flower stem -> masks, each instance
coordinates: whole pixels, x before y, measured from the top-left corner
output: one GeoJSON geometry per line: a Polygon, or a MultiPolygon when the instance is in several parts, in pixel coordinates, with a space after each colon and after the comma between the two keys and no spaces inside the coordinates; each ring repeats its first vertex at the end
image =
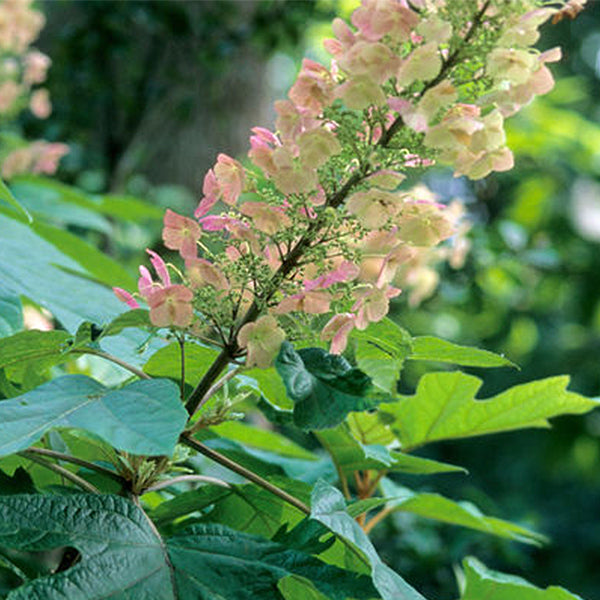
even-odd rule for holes
{"type": "Polygon", "coordinates": [[[238,474],[282,499],[307,515],[311,514],[310,508],[301,501],[258,475],[232,460],[202,443],[186,435],[180,436],[180,442],[194,449],[217,463],[238,474]]]}
{"type": "Polygon", "coordinates": [[[17,455],[32,461],[54,472],[75,484],[82,489],[90,493],[99,494],[100,490],[82,478],[78,476],[61,466],[50,462],[26,450],[25,451],[17,453],[17,455]]]}
{"type": "Polygon", "coordinates": [[[127,481],[117,473],[107,468],[85,460],[63,453],[42,448],[30,447],[25,452],[38,455],[45,457],[72,463],[97,472],[110,478],[124,485],[127,481]]]}
{"type": "Polygon", "coordinates": [[[120,366],[142,379],[151,379],[151,377],[143,371],[132,365],[115,356],[100,350],[85,347],[72,350],[72,353],[87,354],[97,356],[103,358],[120,366]]]}

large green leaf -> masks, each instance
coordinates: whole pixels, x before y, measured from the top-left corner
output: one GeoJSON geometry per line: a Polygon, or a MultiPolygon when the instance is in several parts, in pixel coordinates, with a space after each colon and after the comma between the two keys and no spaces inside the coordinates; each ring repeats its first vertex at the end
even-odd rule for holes
{"type": "Polygon", "coordinates": [[[363,331],[355,329],[352,333],[352,338],[356,340],[355,355],[358,366],[372,378],[375,384],[390,392],[395,392],[398,379],[405,359],[411,355],[412,349],[412,339],[408,332],[386,317],[381,322],[371,323],[367,329],[363,331]]]}
{"type": "Polygon", "coordinates": [[[23,322],[22,305],[19,297],[15,295],[0,296],[0,339],[14,334],[23,329],[23,322]]]}
{"type": "Polygon", "coordinates": [[[111,320],[125,308],[109,289],[87,279],[89,273],[85,266],[85,254],[80,255],[77,260],[66,255],[49,242],[43,239],[30,227],[0,213],[0,256],[4,257],[0,264],[0,295],[24,295],[50,311],[69,330],[75,330],[82,320],[88,320],[95,323],[103,323],[111,320]]]}
{"type": "Polygon", "coordinates": [[[14,178],[10,184],[13,195],[36,217],[40,217],[45,221],[62,226],[67,225],[73,225],[111,235],[112,227],[109,221],[98,213],[86,194],[82,191],[49,179],[26,177],[14,178]]]}
{"type": "Polygon", "coordinates": [[[513,523],[500,519],[484,515],[474,504],[465,501],[457,502],[438,494],[432,493],[419,493],[394,483],[388,479],[384,479],[381,483],[383,494],[387,497],[392,498],[388,503],[388,507],[398,511],[409,512],[425,518],[431,519],[480,531],[485,533],[528,543],[539,545],[546,541],[545,537],[513,523]]]}
{"type": "Polygon", "coordinates": [[[30,214],[24,206],[19,202],[18,202],[4,182],[0,178],[0,201],[5,202],[8,206],[17,211],[30,223],[32,222],[32,218],[30,214]]]}
{"type": "Polygon", "coordinates": [[[168,540],[160,539],[141,510],[132,503],[120,497],[75,494],[66,496],[19,495],[0,497],[0,545],[21,550],[43,550],[66,546],[77,548],[82,558],[68,570],[29,582],[9,594],[8,600],[103,600],[181,599],[216,600],[280,600],[284,598],[276,587],[280,579],[294,575],[308,579],[331,600],[344,600],[349,596],[366,599],[372,597],[374,591],[368,579],[325,564],[311,556],[264,539],[239,533],[219,525],[196,526],[168,540]]]}
{"type": "MultiPolygon", "coordinates": [[[[153,354],[144,366],[144,371],[154,377],[165,377],[177,380],[181,380],[181,350],[178,343],[173,343],[161,349],[153,354]]],[[[196,385],[203,375],[208,369],[218,354],[217,350],[197,344],[187,343],[185,350],[185,382],[191,385],[196,385]]]]}
{"type": "Polygon", "coordinates": [[[230,421],[211,428],[211,430],[221,436],[237,441],[250,447],[275,452],[282,455],[307,460],[317,460],[317,456],[297,444],[288,438],[278,433],[237,421],[230,421]]]}
{"type": "Polygon", "coordinates": [[[373,583],[383,600],[425,600],[423,596],[413,588],[399,575],[382,562],[370,540],[358,524],[347,512],[344,498],[340,491],[320,480],[313,490],[311,506],[311,516],[336,534],[344,539],[362,552],[370,565],[373,583]]]}
{"type": "Polygon", "coordinates": [[[337,426],[352,411],[362,411],[372,409],[384,400],[385,396],[377,392],[368,376],[357,368],[352,368],[343,357],[330,354],[320,348],[306,348],[296,352],[289,342],[284,342],[275,363],[276,368],[284,382],[288,396],[294,403],[293,417],[296,425],[304,429],[322,429],[337,426]]]}
{"type": "Polygon", "coordinates": [[[465,366],[482,367],[501,367],[508,366],[515,367],[516,365],[503,356],[484,350],[477,348],[461,346],[439,338],[428,336],[417,337],[412,340],[412,350],[408,358],[415,360],[424,360],[449,363],[465,366]]]}
{"type": "Polygon", "coordinates": [[[460,467],[406,454],[392,450],[388,450],[385,446],[375,444],[363,445],[351,435],[348,425],[344,423],[335,428],[319,432],[315,434],[342,471],[348,473],[353,471],[370,469],[384,471],[392,471],[413,474],[429,474],[465,471],[460,467]]]}
{"type": "Polygon", "coordinates": [[[481,400],[474,398],[482,383],[481,379],[459,372],[446,373],[430,373],[423,376],[414,395],[401,398],[398,402],[382,405],[380,409],[381,413],[394,419],[392,426],[405,451],[434,441],[475,436],[530,427],[548,427],[548,418],[563,414],[580,414],[590,411],[599,405],[598,401],[565,390],[570,380],[567,376],[554,377],[516,386],[492,398],[481,400]]]}
{"type": "Polygon", "coordinates": [[[86,430],[97,435],[118,449],[136,454],[161,455],[171,455],[178,438],[186,423],[187,414],[179,399],[179,392],[175,384],[167,380],[148,380],[138,381],[116,390],[109,390],[96,381],[83,375],[67,375],[55,379],[23,395],[0,402],[0,455],[7,455],[24,449],[37,441],[47,431],[57,427],[72,427],[86,430]]]}
{"type": "Polygon", "coordinates": [[[0,345],[0,368],[6,369],[10,372],[23,368],[27,363],[34,362],[42,369],[63,361],[68,358],[64,352],[67,341],[70,337],[68,333],[63,331],[44,331],[30,330],[21,332],[3,339],[0,345]]]}
{"type": "Polygon", "coordinates": [[[464,562],[465,588],[460,600],[582,600],[582,598],[569,592],[563,588],[553,586],[543,589],[534,586],[522,578],[490,570],[475,558],[469,557],[464,562]]]}

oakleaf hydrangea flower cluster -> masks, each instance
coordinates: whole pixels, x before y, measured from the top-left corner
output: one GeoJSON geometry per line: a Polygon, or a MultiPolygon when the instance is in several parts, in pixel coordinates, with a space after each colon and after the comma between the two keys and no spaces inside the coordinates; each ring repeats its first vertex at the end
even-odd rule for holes
{"type": "MultiPolygon", "coordinates": [[[[260,127],[253,128],[247,166],[222,153],[204,178],[203,196],[192,218],[166,211],[163,238],[166,247],[179,253],[185,265],[182,271],[149,250],[155,276],[140,266],[139,295],[148,303],[153,325],[182,329],[190,335],[209,337],[222,347],[221,366],[244,356],[246,366],[269,367],[285,337],[300,337],[319,324],[321,340],[331,341],[330,352],[339,353],[345,350],[350,332],[381,320],[388,312],[391,299],[412,286],[415,302],[428,294],[438,281],[427,266],[432,256],[445,254],[452,264],[459,264],[465,243],[450,251],[439,244],[464,231],[460,207],[444,204],[415,178],[425,169],[437,163],[451,166],[456,174],[475,179],[513,167],[512,154],[507,147],[503,120],[554,85],[547,64],[561,57],[558,48],[541,54],[531,46],[538,40],[538,28],[562,8],[531,0],[364,0],[348,22],[333,20],[334,37],[324,43],[333,60],[329,68],[306,58],[286,100],[275,102],[275,131],[260,127]]],[[[137,300],[123,289],[115,292],[133,308],[137,300]]]]}

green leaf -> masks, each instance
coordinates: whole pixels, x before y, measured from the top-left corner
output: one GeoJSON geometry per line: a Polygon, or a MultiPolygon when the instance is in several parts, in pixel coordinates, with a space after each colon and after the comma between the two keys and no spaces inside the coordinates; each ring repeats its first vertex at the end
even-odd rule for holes
{"type": "Polygon", "coordinates": [[[445,340],[429,336],[415,337],[412,342],[412,351],[408,357],[410,360],[424,360],[456,364],[461,366],[484,367],[518,367],[515,364],[503,356],[481,349],[458,345],[445,340]]]}
{"type": "Polygon", "coordinates": [[[560,587],[551,586],[545,590],[534,586],[522,578],[493,571],[489,569],[476,559],[469,556],[463,563],[466,586],[460,600],[481,600],[485,599],[496,600],[582,600],[582,598],[560,587]]]}
{"type": "Polygon", "coordinates": [[[440,440],[469,437],[531,427],[549,427],[548,418],[564,414],[580,414],[588,412],[600,404],[597,400],[589,399],[566,390],[569,380],[566,376],[554,377],[516,386],[487,400],[477,400],[475,396],[482,383],[481,379],[459,372],[446,373],[430,373],[423,376],[414,395],[401,398],[398,402],[382,405],[379,410],[393,419],[392,427],[405,450],[440,440]]]}
{"type": "Polygon", "coordinates": [[[252,380],[256,384],[247,386],[255,391],[259,392],[266,401],[278,409],[283,409],[285,410],[293,408],[293,404],[287,396],[285,387],[275,368],[271,368],[264,369],[251,369],[244,372],[243,376],[238,376],[236,379],[244,381],[252,380]]]}
{"type": "Polygon", "coordinates": [[[81,553],[81,560],[68,570],[57,575],[38,578],[13,591],[9,596],[10,600],[55,600],[67,598],[71,600],[89,600],[155,597],[167,600],[175,598],[164,547],[154,533],[144,514],[133,504],[119,497],[75,494],[69,496],[47,495],[30,495],[0,496],[0,545],[24,551],[46,550],[64,546],[74,547],[81,553]]]}
{"type": "Polygon", "coordinates": [[[327,597],[320,592],[315,587],[309,580],[296,576],[289,576],[280,580],[278,584],[278,588],[286,600],[327,600],[327,597]]]}
{"type": "Polygon", "coordinates": [[[149,310],[139,308],[131,310],[119,315],[103,328],[101,337],[105,337],[117,335],[127,328],[133,328],[152,327],[149,316],[149,310]]]}
{"type": "Polygon", "coordinates": [[[466,471],[460,467],[395,451],[390,451],[384,446],[374,444],[370,445],[364,445],[354,438],[346,424],[342,424],[335,428],[319,432],[316,436],[344,473],[368,469],[408,473],[409,474],[429,474],[466,471]]]}
{"type": "Polygon", "coordinates": [[[180,493],[172,498],[161,503],[151,510],[150,516],[157,526],[162,528],[174,521],[183,517],[196,513],[202,514],[203,509],[212,506],[216,502],[228,496],[233,493],[231,489],[219,486],[211,485],[203,485],[196,489],[180,493]]]}
{"type": "Polygon", "coordinates": [[[393,499],[388,502],[388,506],[397,511],[409,512],[422,517],[483,532],[488,534],[537,545],[547,542],[547,537],[510,522],[485,515],[472,503],[463,501],[458,503],[436,493],[417,493],[403,486],[398,485],[385,478],[380,485],[385,496],[393,499]]]}
{"type": "Polygon", "coordinates": [[[34,493],[37,491],[31,477],[23,467],[18,467],[11,476],[0,470],[0,490],[2,490],[2,495],[8,495],[28,493],[34,493]]]}
{"type": "Polygon", "coordinates": [[[311,505],[312,509],[311,517],[324,525],[337,535],[343,538],[363,553],[371,568],[371,574],[374,585],[383,600],[425,600],[423,596],[402,579],[403,578],[382,562],[370,540],[358,524],[347,512],[345,502],[341,492],[323,481],[318,481],[313,491],[311,505]]]}
{"type": "Polygon", "coordinates": [[[356,340],[355,356],[358,366],[372,378],[375,384],[390,392],[395,392],[398,379],[405,359],[410,356],[412,347],[412,339],[408,332],[386,317],[378,323],[371,323],[365,331],[356,330],[352,331],[352,338],[356,340]]]}
{"type": "Polygon", "coordinates": [[[137,288],[137,282],[130,272],[123,267],[120,263],[99,250],[93,245],[70,232],[40,221],[35,221],[31,227],[33,231],[60,251],[66,256],[80,264],[93,279],[110,287],[116,286],[126,289],[133,289],[137,288]]]}
{"type": "MultiPolygon", "coordinates": [[[[154,377],[165,377],[177,380],[181,380],[181,351],[178,343],[174,343],[159,350],[153,354],[144,366],[144,371],[154,377]]],[[[203,375],[208,369],[216,357],[220,353],[216,350],[198,344],[188,343],[185,348],[185,382],[191,385],[196,385],[203,375]]]]}
{"type": "Polygon", "coordinates": [[[118,449],[136,454],[161,455],[171,455],[187,419],[187,414],[179,399],[178,389],[172,382],[165,380],[149,380],[137,381],[117,390],[108,389],[89,377],[81,375],[67,375],[55,379],[23,395],[0,402],[0,456],[21,451],[40,439],[45,432],[57,427],[72,427],[86,430],[97,435],[118,449]]]}
{"type": "Polygon", "coordinates": [[[33,222],[32,216],[24,206],[19,202],[16,199],[8,188],[0,178],[0,200],[5,202],[12,208],[18,211],[21,215],[25,217],[29,223],[33,222]]]}
{"type": "Polygon", "coordinates": [[[23,329],[23,320],[22,305],[19,297],[15,295],[0,296],[0,338],[4,338],[12,335],[23,329]]]}
{"type": "Polygon", "coordinates": [[[283,600],[276,583],[281,579],[293,575],[310,580],[318,590],[332,600],[344,600],[349,596],[366,600],[375,594],[367,578],[328,565],[308,555],[264,539],[240,533],[219,525],[195,526],[165,541],[157,537],[143,512],[132,503],[120,497],[75,494],[68,496],[23,495],[0,497],[0,545],[21,550],[44,550],[65,546],[76,547],[82,558],[68,570],[31,581],[11,593],[9,600],[32,600],[37,598],[47,600],[118,600],[156,598],[163,600],[188,599],[283,600]]]}
{"type": "Polygon", "coordinates": [[[373,409],[384,400],[384,396],[375,390],[371,379],[357,368],[352,368],[343,357],[330,354],[319,348],[300,349],[297,353],[289,342],[284,342],[275,363],[276,368],[284,382],[288,397],[295,403],[293,413],[295,425],[303,429],[322,429],[336,426],[343,421],[349,412],[373,409]]]}
{"type": "Polygon", "coordinates": [[[21,332],[3,339],[0,345],[0,369],[4,369],[7,376],[11,381],[22,382],[29,368],[33,366],[39,375],[51,366],[61,363],[71,358],[63,352],[70,337],[68,333],[63,331],[44,331],[30,330],[21,332]]]}
{"type": "Polygon", "coordinates": [[[128,221],[138,223],[142,222],[155,221],[162,223],[164,212],[163,208],[151,204],[147,201],[132,196],[107,194],[105,195],[93,196],[92,199],[98,211],[109,216],[128,221]]]}
{"type": "Polygon", "coordinates": [[[236,441],[251,447],[278,453],[282,455],[307,460],[317,460],[317,456],[297,444],[286,437],[273,431],[258,428],[248,424],[235,421],[229,421],[213,427],[210,429],[219,435],[236,441]]]}
{"type": "Polygon", "coordinates": [[[75,330],[82,320],[88,320],[95,323],[109,322],[116,315],[124,312],[124,305],[117,300],[110,289],[86,279],[89,274],[84,265],[85,255],[80,255],[75,259],[68,256],[38,235],[29,227],[0,213],[0,256],[4,257],[0,264],[0,295],[24,295],[48,310],[69,330],[75,330]]]}
{"type": "Polygon", "coordinates": [[[108,235],[112,234],[112,226],[109,221],[99,214],[87,195],[81,190],[71,187],[48,178],[32,177],[21,177],[11,180],[11,190],[14,196],[28,209],[35,215],[42,217],[47,221],[61,226],[72,225],[101,232],[108,235]]]}
{"type": "MultiPolygon", "coordinates": [[[[223,524],[236,530],[268,538],[273,537],[278,530],[284,525],[292,527],[298,523],[304,518],[305,514],[298,509],[269,492],[253,484],[233,485],[230,494],[218,500],[210,513],[205,517],[205,521],[223,524]]],[[[308,500],[310,493],[310,486],[301,482],[292,480],[286,480],[285,490],[301,500],[308,500]]],[[[281,487],[281,478],[269,478],[269,480],[281,487]]]]}

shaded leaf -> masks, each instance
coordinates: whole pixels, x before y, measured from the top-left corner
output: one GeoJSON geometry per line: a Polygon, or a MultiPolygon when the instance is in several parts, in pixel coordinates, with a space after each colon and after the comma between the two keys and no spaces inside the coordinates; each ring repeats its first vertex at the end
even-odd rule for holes
{"type": "Polygon", "coordinates": [[[234,440],[251,447],[278,453],[281,455],[313,461],[317,460],[317,456],[297,444],[288,438],[276,432],[259,428],[248,424],[237,421],[227,421],[211,428],[211,430],[221,436],[234,440]]]}
{"type": "Polygon", "coordinates": [[[23,467],[18,467],[12,475],[7,475],[0,469],[0,488],[2,495],[8,495],[28,493],[34,493],[37,491],[31,477],[23,467]]]}
{"type": "Polygon", "coordinates": [[[0,179],[0,200],[6,203],[10,207],[14,209],[19,213],[30,223],[33,221],[31,214],[28,211],[13,195],[2,179],[0,179]]]}
{"type": "Polygon", "coordinates": [[[86,600],[159,598],[165,600],[180,598],[255,600],[280,600],[284,598],[276,587],[280,579],[294,575],[309,579],[318,590],[333,600],[344,600],[349,596],[365,600],[372,597],[374,591],[368,579],[328,565],[308,555],[264,539],[239,533],[219,525],[195,526],[165,541],[157,537],[142,511],[132,503],[120,497],[76,494],[68,496],[23,495],[0,497],[0,545],[23,550],[39,550],[65,546],[75,547],[81,555],[81,560],[65,571],[29,582],[11,593],[10,600],[86,600]]]}
{"type": "Polygon", "coordinates": [[[346,424],[342,424],[335,428],[315,433],[316,436],[344,472],[349,473],[355,471],[368,469],[408,473],[413,474],[429,474],[466,471],[460,467],[387,449],[385,446],[373,444],[369,445],[364,445],[354,438],[346,424]]]}
{"type": "Polygon", "coordinates": [[[344,499],[340,491],[320,480],[313,490],[311,506],[311,516],[329,529],[349,542],[363,553],[371,568],[371,574],[374,585],[383,600],[425,600],[423,596],[402,579],[403,578],[382,562],[375,549],[368,537],[347,511],[344,499]]]}
{"type": "Polygon", "coordinates": [[[12,335],[23,329],[23,320],[22,305],[19,297],[14,295],[9,295],[0,297],[0,338],[4,338],[12,335]]]}
{"type": "Polygon", "coordinates": [[[469,502],[457,502],[438,494],[432,493],[419,493],[386,479],[381,482],[381,487],[385,496],[393,499],[387,505],[398,511],[409,512],[425,518],[431,519],[476,530],[489,534],[531,544],[540,545],[548,540],[544,536],[508,521],[484,515],[475,505],[469,502]]]}
{"type": "Polygon", "coordinates": [[[108,235],[112,234],[112,227],[109,221],[98,213],[86,194],[80,190],[47,178],[37,178],[21,177],[11,180],[11,190],[14,196],[34,215],[47,221],[61,226],[72,225],[101,232],[108,235]]]}
{"type": "Polygon", "coordinates": [[[5,257],[0,263],[0,295],[24,295],[50,311],[67,329],[74,331],[83,319],[96,323],[108,322],[125,310],[123,304],[116,298],[111,290],[88,279],[89,273],[85,265],[86,252],[81,252],[76,259],[66,255],[53,245],[38,235],[29,227],[0,213],[0,256],[5,257]]]}
{"type": "Polygon", "coordinates": [[[569,592],[563,588],[553,586],[543,589],[534,586],[522,578],[493,571],[489,569],[475,558],[469,557],[463,563],[466,586],[460,600],[481,600],[485,598],[496,600],[582,600],[582,598],[569,592]]]}
{"type": "Polygon", "coordinates": [[[0,455],[7,455],[24,449],[39,440],[45,432],[57,427],[72,427],[86,430],[97,435],[118,449],[136,454],[161,455],[171,455],[178,438],[186,423],[187,414],[179,399],[179,391],[172,382],[165,380],[149,380],[137,381],[117,390],[111,390],[85,375],[67,375],[55,379],[23,395],[0,402],[0,455]]]}
{"type": "Polygon", "coordinates": [[[458,372],[448,373],[430,373],[423,376],[414,395],[402,397],[398,402],[382,405],[379,410],[393,417],[392,427],[405,450],[439,440],[468,437],[530,427],[549,427],[547,419],[558,415],[586,413],[598,406],[599,402],[565,390],[570,378],[565,376],[549,378],[517,386],[489,399],[479,400],[474,397],[483,382],[478,378],[458,372]]]}
{"type": "Polygon", "coordinates": [[[284,342],[275,363],[276,368],[284,382],[288,396],[294,403],[293,417],[296,425],[304,429],[321,429],[333,427],[342,422],[349,412],[368,410],[376,407],[385,397],[374,389],[371,379],[357,368],[352,368],[343,357],[330,354],[319,348],[300,349],[297,353],[289,342],[284,342]]]}
{"type": "Polygon", "coordinates": [[[417,337],[412,339],[412,350],[408,358],[412,360],[424,360],[450,363],[463,366],[482,367],[518,367],[513,362],[502,356],[482,349],[458,345],[442,339],[430,336],[417,337]]]}

